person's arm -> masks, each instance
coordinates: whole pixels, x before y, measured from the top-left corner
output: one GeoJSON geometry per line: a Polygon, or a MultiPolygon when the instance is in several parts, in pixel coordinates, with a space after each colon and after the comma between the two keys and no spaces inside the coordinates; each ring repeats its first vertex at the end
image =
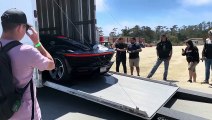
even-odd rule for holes
{"type": "Polygon", "coordinates": [[[137,49],[136,47],[136,50],[127,51],[130,53],[141,52],[142,50],[140,46],[141,45],[136,45],[137,49]]]}
{"type": "Polygon", "coordinates": [[[182,49],[182,56],[185,56],[186,54],[185,50],[186,51],[186,49],[184,50],[185,49],[182,49]]]}
{"type": "Polygon", "coordinates": [[[130,51],[133,53],[137,52],[141,52],[142,50],[143,49],[139,48],[135,50],[130,51]]]}
{"type": "Polygon", "coordinates": [[[157,49],[156,52],[158,59],[159,57],[159,53],[157,49]]]}
{"type": "Polygon", "coordinates": [[[191,62],[194,62],[195,60],[195,48],[193,48],[191,53],[190,54],[190,58],[191,62]]]}
{"type": "Polygon", "coordinates": [[[172,57],[173,50],[171,42],[169,40],[170,44],[170,48],[169,59],[168,57],[169,61],[172,57]]]}
{"type": "Polygon", "coordinates": [[[141,52],[142,50],[140,45],[138,43],[137,45],[137,50],[134,51],[137,52],[141,52]]]}
{"type": "Polygon", "coordinates": [[[115,48],[116,51],[122,51],[120,52],[125,51],[126,51],[126,48],[122,49],[121,49],[116,46],[118,44],[114,43],[116,44],[111,47],[115,48]]]}
{"type": "Polygon", "coordinates": [[[173,50],[171,49],[169,56],[171,59],[172,56],[173,50]]]}
{"type": "Polygon", "coordinates": [[[128,53],[131,53],[131,50],[129,49],[129,45],[127,45],[127,49],[126,49],[128,53]]]}
{"type": "Polygon", "coordinates": [[[173,50],[171,49],[169,53],[168,61],[169,60],[171,60],[172,56],[172,54],[173,50]]]}
{"type": "Polygon", "coordinates": [[[127,49],[127,44],[124,43],[124,48],[122,49],[117,49],[118,51],[125,52],[127,49]]]}
{"type": "Polygon", "coordinates": [[[115,48],[117,52],[118,51],[126,51],[126,49],[119,49],[117,46],[118,39],[113,43],[112,48],[115,48]]]}
{"type": "Polygon", "coordinates": [[[126,48],[122,49],[117,49],[118,51],[122,51],[122,52],[126,51],[126,48]]]}
{"type": "Polygon", "coordinates": [[[156,47],[156,54],[159,59],[159,42],[156,47]]]}
{"type": "Polygon", "coordinates": [[[205,58],[205,54],[206,46],[206,42],[203,47],[202,53],[202,57],[201,60],[204,60],[205,58]]]}
{"type": "Polygon", "coordinates": [[[199,51],[197,47],[195,46],[192,52],[193,53],[192,57],[193,56],[192,58],[194,62],[197,61],[195,62],[199,62],[200,58],[199,60],[199,51]]]}
{"type": "Polygon", "coordinates": [[[112,44],[112,48],[116,48],[116,45],[118,41],[118,39],[112,44]]]}
{"type": "MultiPolygon", "coordinates": [[[[50,70],[51,70],[55,69],[55,65],[54,61],[52,57],[48,52],[42,45],[42,43],[38,48],[37,46],[38,51],[44,56],[47,58],[48,58],[49,62],[48,60],[48,67],[45,69],[50,70]]],[[[37,31],[35,31],[32,27],[28,29],[32,31],[32,34],[27,33],[29,32],[26,33],[30,38],[35,46],[36,45],[39,43],[40,43],[40,42],[37,31]]]]}

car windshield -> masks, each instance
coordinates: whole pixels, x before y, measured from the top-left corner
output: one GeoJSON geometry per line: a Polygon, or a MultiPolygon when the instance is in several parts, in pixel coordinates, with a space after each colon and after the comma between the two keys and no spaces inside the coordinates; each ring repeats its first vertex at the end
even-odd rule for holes
{"type": "Polygon", "coordinates": [[[90,50],[90,48],[82,43],[78,41],[71,39],[68,41],[73,44],[73,45],[78,47],[84,50],[90,50]]]}

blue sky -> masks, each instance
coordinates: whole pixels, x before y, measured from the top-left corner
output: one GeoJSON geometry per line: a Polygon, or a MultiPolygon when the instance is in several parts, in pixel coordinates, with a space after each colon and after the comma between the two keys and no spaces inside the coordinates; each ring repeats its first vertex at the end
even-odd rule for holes
{"type": "Polygon", "coordinates": [[[178,25],[180,27],[184,25],[195,25],[200,23],[204,21],[212,21],[212,0],[96,0],[97,10],[97,26],[103,28],[104,34],[106,36],[111,32],[113,28],[118,28],[119,33],[122,28],[126,27],[124,26],[130,27],[134,27],[135,25],[144,26],[149,26],[154,29],[155,26],[161,25],[170,27],[174,25],[178,25]]]}

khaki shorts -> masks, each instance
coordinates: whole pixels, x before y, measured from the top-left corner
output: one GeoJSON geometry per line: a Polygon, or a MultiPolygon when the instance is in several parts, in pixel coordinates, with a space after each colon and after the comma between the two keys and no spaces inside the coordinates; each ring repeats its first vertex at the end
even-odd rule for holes
{"type": "Polygon", "coordinates": [[[139,63],[140,59],[138,58],[134,59],[129,59],[129,63],[130,67],[136,66],[134,67],[139,67],[139,63]]]}
{"type": "Polygon", "coordinates": [[[192,62],[188,63],[188,70],[190,70],[194,72],[196,72],[196,65],[199,63],[195,62],[190,63],[192,62]]]}

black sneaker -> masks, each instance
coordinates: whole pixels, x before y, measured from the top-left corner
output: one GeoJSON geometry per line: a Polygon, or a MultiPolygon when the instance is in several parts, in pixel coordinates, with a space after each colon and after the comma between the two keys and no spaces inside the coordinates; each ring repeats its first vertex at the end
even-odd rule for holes
{"type": "Polygon", "coordinates": [[[192,80],[191,80],[186,81],[192,83],[192,80]]]}
{"type": "Polygon", "coordinates": [[[201,82],[201,84],[209,84],[209,82],[208,81],[205,81],[201,82]]]}

